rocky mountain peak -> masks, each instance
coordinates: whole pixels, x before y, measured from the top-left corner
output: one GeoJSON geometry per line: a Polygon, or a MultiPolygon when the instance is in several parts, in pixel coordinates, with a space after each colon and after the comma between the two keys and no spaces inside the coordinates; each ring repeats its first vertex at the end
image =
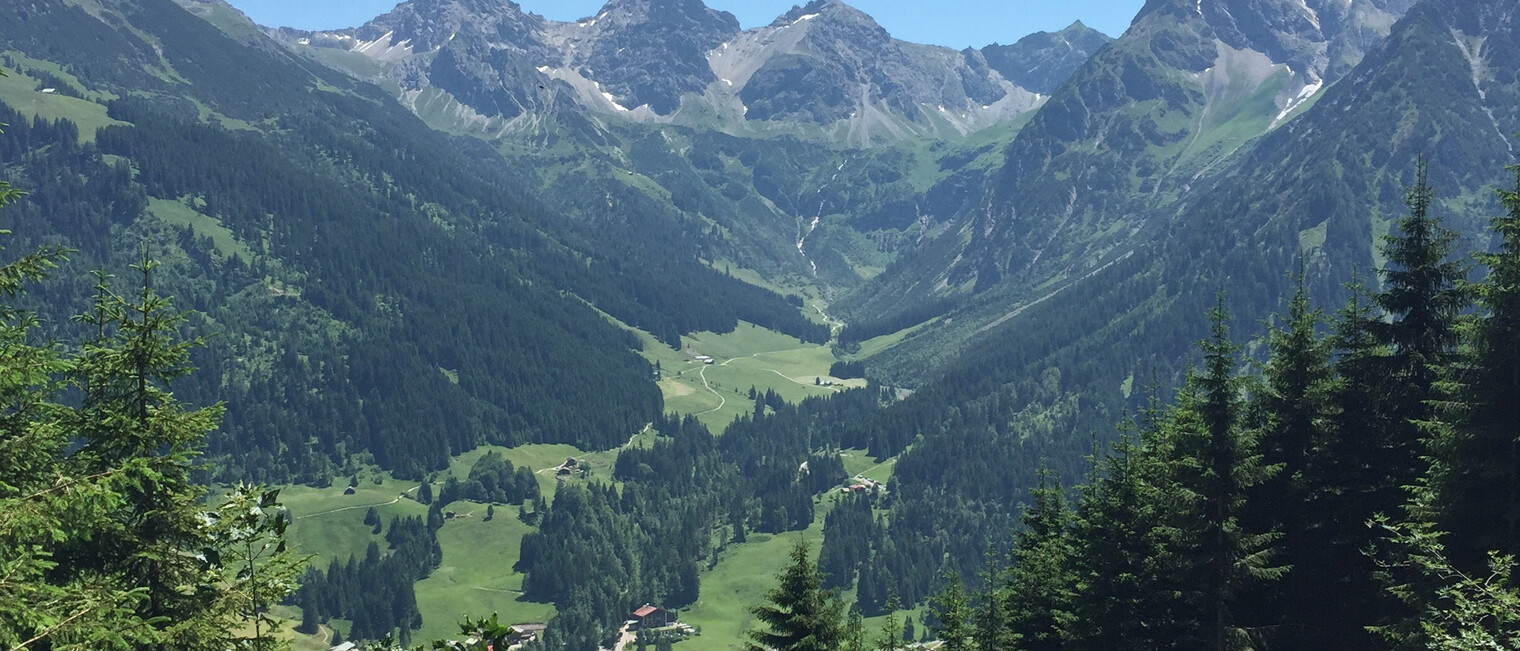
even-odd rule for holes
{"type": "Polygon", "coordinates": [[[597,84],[599,91],[606,94],[616,107],[627,108],[646,106],[656,115],[669,115],[679,108],[683,94],[700,92],[717,80],[707,63],[707,53],[740,31],[738,20],[730,13],[711,9],[699,0],[612,0],[594,17],[583,20],[564,30],[565,42],[569,45],[568,62],[581,75],[597,84]]]}
{"type": "Polygon", "coordinates": [[[634,26],[653,22],[673,25],[702,27],[736,32],[740,28],[737,19],[728,12],[715,10],[707,6],[700,0],[610,0],[594,18],[579,22],[590,26],[593,21],[605,28],[634,26]]]}
{"type": "Polygon", "coordinates": [[[1304,83],[1332,82],[1342,76],[1361,59],[1367,49],[1387,35],[1394,22],[1415,4],[1416,0],[1149,0],[1135,18],[1132,28],[1163,25],[1200,24],[1204,34],[1235,50],[1261,52],[1275,63],[1289,66],[1304,83]]]}
{"type": "Polygon", "coordinates": [[[881,30],[884,35],[887,31],[880,27],[872,17],[856,8],[838,0],[813,0],[804,5],[794,5],[792,9],[780,16],[771,23],[770,27],[784,27],[798,24],[802,21],[820,18],[826,21],[835,21],[854,24],[872,29],[881,30]]]}
{"type": "Polygon", "coordinates": [[[1058,32],[1037,32],[1022,38],[1012,45],[993,44],[979,50],[989,66],[1010,81],[1024,88],[1047,95],[1068,78],[1099,49],[1113,39],[1077,21],[1058,32]]]}
{"type": "Polygon", "coordinates": [[[1081,25],[1013,45],[1016,54],[963,50],[898,41],[866,13],[840,0],[814,0],[792,8],[766,27],[742,31],[734,15],[710,8],[701,0],[609,0],[597,14],[572,22],[548,21],[508,0],[409,0],[360,28],[326,33],[282,33],[283,40],[294,45],[353,50],[381,64],[379,74],[400,82],[403,92],[418,94],[435,87],[463,105],[452,113],[471,123],[508,120],[568,103],[641,121],[681,121],[676,114],[688,103],[701,106],[692,119],[740,122],[771,121],[822,125],[858,144],[894,141],[911,134],[964,134],[1029,111],[1108,38],[1081,25]]]}
{"type": "Polygon", "coordinates": [[[391,11],[350,32],[359,43],[375,42],[386,39],[381,45],[388,48],[406,41],[410,50],[416,52],[428,52],[438,49],[461,32],[481,35],[495,42],[521,44],[538,40],[546,22],[542,17],[523,11],[520,5],[510,0],[409,0],[398,5],[391,11]]]}

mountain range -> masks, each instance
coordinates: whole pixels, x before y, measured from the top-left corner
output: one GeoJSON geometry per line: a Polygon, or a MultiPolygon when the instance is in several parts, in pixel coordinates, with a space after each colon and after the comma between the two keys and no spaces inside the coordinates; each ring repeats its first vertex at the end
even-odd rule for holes
{"type": "Polygon", "coordinates": [[[890,142],[911,135],[961,134],[1027,113],[1107,39],[1079,23],[1059,33],[1022,39],[1013,45],[961,51],[895,40],[867,14],[838,1],[816,0],[785,13],[767,26],[742,31],[733,15],[708,8],[699,1],[623,0],[608,3],[597,15],[571,23],[551,21],[526,12],[513,2],[434,1],[408,2],[358,28],[329,32],[276,31],[275,36],[341,66],[364,67],[370,79],[394,81],[402,92],[419,95],[433,88],[469,108],[483,121],[508,130],[567,102],[591,111],[646,122],[716,126],[739,134],[776,128],[769,123],[810,125],[859,143],[890,142]]]}
{"type": "MultiPolygon", "coordinates": [[[[32,198],[5,211],[15,248],[52,243],[75,249],[75,263],[121,272],[146,243],[164,258],[163,285],[191,310],[190,332],[211,336],[181,392],[194,402],[227,402],[227,421],[208,446],[213,478],[322,484],[362,463],[420,479],[481,444],[559,443],[613,450],[677,403],[648,356],[655,345],[686,353],[694,335],[757,325],[817,347],[893,391],[835,408],[812,402],[797,415],[760,396],[732,446],[748,453],[757,423],[796,416],[800,456],[849,443],[894,466],[891,571],[857,590],[919,601],[946,566],[974,576],[993,531],[1013,526],[1041,463],[1074,480],[1095,440],[1181,377],[1210,306],[1222,300],[1247,338],[1261,334],[1302,268],[1315,303],[1333,310],[1354,278],[1376,284],[1380,237],[1389,232],[1419,159],[1429,163],[1440,217],[1461,233],[1463,251],[1489,247],[1484,227],[1520,130],[1520,3],[1515,0],[1150,0],[1115,39],[1079,24],[966,51],[897,41],[863,12],[837,0],[814,0],[752,30],[697,0],[615,0],[578,22],[548,21],[507,0],[410,0],[357,28],[317,32],[256,25],[221,0],[34,0],[0,23],[0,98],[11,126],[0,138],[7,176],[32,198]]],[[[48,328],[68,333],[70,307],[87,303],[89,283],[59,278],[36,294],[48,328]]]]}

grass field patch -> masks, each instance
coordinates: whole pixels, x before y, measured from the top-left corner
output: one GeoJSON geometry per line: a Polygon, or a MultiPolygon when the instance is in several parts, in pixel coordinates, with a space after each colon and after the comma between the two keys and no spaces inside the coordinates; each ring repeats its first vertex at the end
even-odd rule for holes
{"type": "Polygon", "coordinates": [[[184,202],[150,197],[148,211],[169,225],[189,227],[199,237],[208,237],[212,240],[215,250],[224,257],[239,257],[244,263],[252,262],[253,252],[217,219],[199,212],[184,202]]]}
{"type": "Polygon", "coordinates": [[[744,632],[755,625],[749,609],[763,601],[767,592],[775,586],[775,577],[789,560],[789,555],[799,535],[809,543],[815,559],[822,540],[822,510],[808,530],[769,536],[751,535],[748,542],[731,547],[725,552],[715,568],[702,577],[700,598],[691,608],[680,614],[680,620],[701,628],[702,634],[678,644],[683,651],[726,651],[744,648],[744,632]]]}
{"type": "Polygon", "coordinates": [[[0,78],[0,99],[27,117],[51,120],[65,119],[79,126],[79,142],[94,142],[97,130],[110,126],[128,124],[109,117],[106,107],[98,103],[53,92],[45,93],[37,87],[38,81],[14,70],[5,69],[6,76],[0,78]]]}
{"type": "Polygon", "coordinates": [[[414,633],[414,640],[444,639],[458,635],[457,622],[466,616],[477,617],[497,613],[502,620],[515,623],[546,622],[554,613],[553,605],[523,601],[520,593],[525,575],[512,569],[519,559],[521,540],[534,529],[516,518],[517,507],[497,507],[491,521],[484,520],[487,505],[470,502],[455,502],[448,507],[460,515],[446,523],[438,533],[439,544],[443,551],[443,563],[426,579],[416,584],[417,603],[423,619],[423,627],[414,633]]]}
{"type": "Polygon", "coordinates": [[[373,506],[387,525],[392,517],[425,516],[427,507],[411,499],[401,498],[401,492],[416,488],[416,483],[398,481],[385,477],[379,485],[362,479],[352,495],[346,495],[347,479],[338,479],[330,487],[316,488],[302,486],[284,487],[279,497],[294,519],[288,534],[299,553],[314,555],[312,565],[323,570],[332,558],[344,563],[350,555],[362,557],[371,540],[385,548],[384,535],[373,535],[370,526],[362,523],[368,508],[373,506]]]}

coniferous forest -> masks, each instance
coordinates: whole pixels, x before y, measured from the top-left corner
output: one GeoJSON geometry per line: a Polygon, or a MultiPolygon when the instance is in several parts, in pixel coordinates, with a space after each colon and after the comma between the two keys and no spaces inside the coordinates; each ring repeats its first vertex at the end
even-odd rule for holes
{"type": "MultiPolygon", "coordinates": [[[[1171,400],[1162,403],[1154,386],[1148,406],[1120,424],[1118,440],[1094,457],[1082,483],[1067,489],[1042,472],[1006,552],[991,551],[979,574],[967,577],[941,566],[928,622],[945,649],[1504,649],[1520,643],[1520,590],[1513,578],[1516,551],[1515,432],[1520,430],[1515,358],[1520,301],[1520,167],[1512,189],[1498,191],[1507,213],[1492,220],[1497,250],[1475,254],[1478,281],[1470,281],[1467,258],[1454,249],[1455,235],[1429,213],[1434,192],[1422,166],[1406,198],[1408,211],[1381,245],[1390,262],[1375,293],[1354,285],[1351,299],[1331,315],[1311,303],[1302,285],[1272,322],[1260,365],[1243,355],[1222,302],[1207,314],[1212,334],[1198,345],[1200,356],[1171,400]]],[[[895,649],[903,645],[895,621],[876,638],[861,633],[830,590],[874,558],[865,542],[839,542],[873,530],[869,509],[848,501],[830,514],[825,548],[815,564],[801,546],[767,602],[754,611],[769,626],[754,635],[761,649],[895,649]]],[[[855,609],[869,608],[864,588],[855,609]]]]}
{"type": "Polygon", "coordinates": [[[610,0],[595,17],[567,23],[505,0],[408,0],[362,25],[330,31],[256,24],[233,0],[29,0],[0,10],[0,651],[290,651],[345,647],[350,651],[640,651],[658,649],[777,651],[1293,651],[1520,650],[1520,135],[1520,0],[1146,0],[1112,39],[1083,23],[979,49],[910,43],[841,0],[814,0],[754,27],[701,0],[610,0]]]}

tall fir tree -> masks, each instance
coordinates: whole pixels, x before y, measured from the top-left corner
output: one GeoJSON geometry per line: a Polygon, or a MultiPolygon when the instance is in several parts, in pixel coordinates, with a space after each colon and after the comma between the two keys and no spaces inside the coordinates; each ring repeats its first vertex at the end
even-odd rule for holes
{"type": "Polygon", "coordinates": [[[934,616],[934,625],[932,629],[936,638],[942,642],[944,651],[969,651],[972,628],[970,620],[972,612],[966,596],[963,583],[958,573],[950,572],[945,577],[944,584],[931,600],[930,606],[934,616]]]}
{"type": "Polygon", "coordinates": [[[1325,547],[1317,561],[1338,571],[1319,577],[1319,597],[1328,626],[1321,631],[1324,641],[1344,650],[1385,649],[1385,643],[1368,629],[1388,622],[1402,607],[1385,593],[1376,575],[1379,570],[1366,552],[1382,534],[1367,524],[1376,514],[1395,512],[1406,497],[1399,473],[1392,470],[1404,453],[1403,428],[1397,427],[1389,398],[1394,380],[1389,371],[1389,347],[1380,342],[1379,330],[1384,326],[1376,311],[1373,296],[1360,281],[1352,281],[1347,303],[1337,312],[1330,341],[1335,353],[1332,369],[1336,380],[1331,392],[1330,438],[1318,465],[1325,470],[1317,494],[1317,514],[1324,528],[1325,547]]]}
{"type": "Polygon", "coordinates": [[[56,344],[33,345],[26,335],[37,323],[36,318],[11,306],[25,282],[39,279],[61,259],[62,251],[44,249],[0,268],[0,441],[0,618],[0,643],[11,649],[166,649],[248,648],[263,651],[285,648],[289,643],[273,635],[268,607],[290,593],[300,562],[284,551],[284,519],[272,492],[238,502],[238,490],[224,508],[207,512],[199,501],[205,492],[191,481],[195,452],[219,415],[219,408],[189,409],[168,391],[168,382],[189,372],[188,351],[196,342],[177,339],[178,314],[151,287],[153,263],[144,252],[141,287],[131,299],[115,293],[100,274],[94,311],[81,319],[96,327],[96,337],[66,359],[56,344]],[[78,400],[68,408],[52,401],[66,380],[77,388],[78,400]]]}
{"type": "MultiPolygon", "coordinates": [[[[1377,329],[1382,342],[1390,347],[1389,373],[1393,376],[1397,392],[1390,403],[1401,422],[1429,421],[1435,383],[1453,358],[1458,340],[1458,317],[1472,302],[1464,284],[1469,266],[1451,256],[1459,235],[1446,227],[1431,212],[1435,194],[1428,177],[1428,166],[1422,158],[1417,164],[1415,181],[1405,196],[1408,212],[1398,223],[1398,232],[1385,235],[1382,249],[1389,262],[1381,272],[1383,290],[1375,296],[1376,305],[1390,318],[1377,329]]],[[[1402,441],[1407,463],[1389,470],[1404,472],[1405,486],[1412,484],[1422,451],[1417,433],[1407,433],[1408,441],[1402,441]]]]}
{"type": "Polygon", "coordinates": [[[1050,470],[1039,471],[1039,484],[1030,492],[1034,503],[1026,508],[1023,517],[1024,528],[1016,534],[1009,564],[1005,571],[1003,597],[1010,636],[1020,651],[1056,651],[1063,645],[1062,628],[1069,621],[1075,581],[1070,569],[1072,512],[1067,504],[1063,488],[1051,478],[1050,470]]]}
{"type": "MultiPolygon", "coordinates": [[[[35,314],[18,307],[28,285],[45,279],[69,254],[59,246],[33,250],[0,266],[0,647],[70,649],[137,646],[151,642],[154,632],[136,613],[142,594],[107,571],[78,571],[57,552],[90,546],[100,524],[113,521],[120,498],[114,482],[120,468],[86,470],[68,457],[77,435],[62,423],[69,410],[56,402],[62,386],[58,378],[71,370],[73,364],[57,342],[38,343],[36,331],[40,323],[35,314]]],[[[24,196],[6,181],[0,181],[0,207],[24,196]]]]}
{"type": "Polygon", "coordinates": [[[1243,379],[1236,374],[1238,348],[1229,338],[1228,317],[1222,298],[1210,313],[1211,337],[1199,345],[1204,354],[1202,370],[1191,373],[1163,427],[1172,441],[1171,476],[1182,499],[1173,515],[1187,554],[1183,572],[1191,586],[1196,629],[1193,636],[1202,648],[1222,651],[1249,648],[1251,638],[1234,609],[1244,593],[1261,582],[1281,577],[1286,569],[1271,565],[1276,532],[1247,530],[1241,520],[1249,492],[1277,470],[1263,465],[1252,435],[1243,428],[1243,379]]]}
{"type": "Polygon", "coordinates": [[[977,649],[1012,648],[1013,640],[1008,618],[1004,567],[993,551],[989,550],[987,554],[988,561],[982,575],[982,586],[976,595],[976,613],[972,635],[977,649]]]}
{"type": "Polygon", "coordinates": [[[1070,648],[1083,651],[1123,648],[1139,651],[1157,651],[1174,648],[1186,631],[1181,617],[1188,607],[1183,598],[1175,529],[1169,523],[1172,498],[1168,495],[1159,451],[1163,444],[1153,392],[1152,403],[1140,425],[1127,421],[1121,425],[1121,435],[1108,454],[1099,461],[1088,484],[1080,489],[1076,520],[1073,524],[1071,570],[1075,583],[1072,618],[1064,633],[1070,648]]]}
{"type": "Polygon", "coordinates": [[[1270,642],[1280,648],[1305,648],[1328,638],[1327,629],[1343,627],[1346,620],[1336,605],[1323,603],[1324,583],[1337,580],[1342,568],[1331,562],[1330,537],[1336,523],[1328,518],[1326,487],[1336,480],[1327,460],[1331,439],[1335,380],[1330,361],[1331,343],[1318,332],[1326,317],[1310,304],[1302,261],[1295,275],[1295,294],[1268,333],[1269,356],[1250,408],[1251,426],[1260,432],[1259,447],[1264,465],[1280,469],[1253,489],[1241,521],[1257,532],[1276,528],[1282,533],[1280,562],[1292,571],[1247,602],[1257,621],[1273,624],[1270,642]]]}
{"type": "Polygon", "coordinates": [[[885,605],[886,615],[878,634],[876,642],[874,647],[875,651],[898,651],[904,648],[903,638],[904,628],[897,615],[902,606],[895,592],[890,594],[885,605]]]}
{"type": "Polygon", "coordinates": [[[843,630],[841,648],[845,651],[867,651],[869,647],[866,636],[864,617],[858,608],[850,607],[843,630]]]}
{"type": "Polygon", "coordinates": [[[800,536],[790,555],[791,563],[778,575],[778,585],[767,594],[767,603],[755,606],[751,612],[766,629],[749,632],[752,643],[747,646],[751,651],[836,651],[842,639],[841,619],[844,605],[837,596],[822,590],[822,574],[811,559],[808,545],[800,536]]]}
{"type": "Polygon", "coordinates": [[[1460,364],[1454,366],[1444,387],[1453,399],[1444,403],[1443,426],[1435,440],[1432,471],[1429,518],[1454,535],[1453,558],[1471,570],[1481,569],[1487,551],[1513,556],[1520,553],[1520,166],[1510,168],[1516,176],[1513,189],[1499,189],[1498,196],[1507,213],[1490,221],[1500,244],[1495,252],[1476,255],[1489,274],[1474,287],[1481,316],[1468,330],[1460,364]]]}

